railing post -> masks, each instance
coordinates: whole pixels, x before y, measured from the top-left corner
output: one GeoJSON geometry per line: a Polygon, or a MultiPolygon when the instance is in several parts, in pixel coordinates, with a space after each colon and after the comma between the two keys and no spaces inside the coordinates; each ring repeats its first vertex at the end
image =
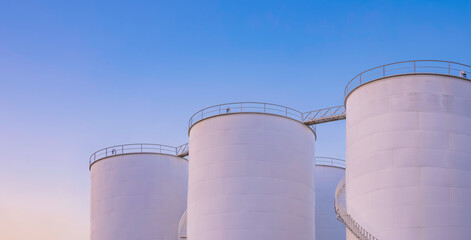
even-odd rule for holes
{"type": "Polygon", "coordinates": [[[264,113],[266,113],[266,103],[264,103],[264,113]]]}
{"type": "Polygon", "coordinates": [[[416,73],[416,61],[415,60],[413,61],[414,65],[414,73],[416,73]]]}
{"type": "Polygon", "coordinates": [[[289,108],[285,107],[285,115],[287,118],[288,114],[288,109],[289,108]]]}
{"type": "Polygon", "coordinates": [[[140,145],[140,150],[142,154],[143,147],[141,143],[140,145]]]}
{"type": "Polygon", "coordinates": [[[451,65],[452,64],[448,63],[448,74],[451,75],[451,65]]]}
{"type": "Polygon", "coordinates": [[[383,65],[383,77],[385,77],[385,65],[383,65]]]}
{"type": "Polygon", "coordinates": [[[240,105],[241,110],[240,110],[242,113],[243,109],[242,111],[243,107],[242,105],[244,104],[240,103],[240,105]]]}
{"type": "Polygon", "coordinates": [[[219,104],[218,109],[218,113],[220,116],[221,112],[220,114],[221,106],[219,104]]]}
{"type": "Polygon", "coordinates": [[[107,156],[108,148],[106,148],[105,155],[106,156],[107,156]]]}
{"type": "Polygon", "coordinates": [[[360,86],[362,83],[362,74],[358,75],[360,76],[360,86]]]}
{"type": "Polygon", "coordinates": [[[122,145],[122,154],[124,154],[124,145],[122,145]]]}

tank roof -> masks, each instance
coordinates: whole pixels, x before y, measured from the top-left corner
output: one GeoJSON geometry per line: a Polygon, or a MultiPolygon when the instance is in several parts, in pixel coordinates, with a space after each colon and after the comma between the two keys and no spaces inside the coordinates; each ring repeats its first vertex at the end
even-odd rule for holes
{"type": "Polygon", "coordinates": [[[471,77],[471,66],[455,62],[438,60],[413,60],[409,61],[404,61],[383,65],[369,69],[355,76],[347,85],[344,92],[345,100],[351,92],[357,88],[369,82],[387,77],[408,74],[432,74],[445,75],[467,79],[467,76],[471,77]]]}
{"type": "MultiPolygon", "coordinates": [[[[192,115],[189,121],[188,127],[189,131],[193,125],[205,119],[217,116],[223,115],[245,113],[260,113],[274,115],[289,118],[299,122],[303,123],[304,119],[303,112],[284,106],[275,104],[258,102],[235,102],[231,103],[228,103],[211,106],[203,109],[199,111],[192,115]]],[[[311,128],[314,132],[315,132],[315,128],[311,128]]]]}
{"type": "Polygon", "coordinates": [[[133,144],[125,144],[112,146],[101,149],[92,154],[89,159],[89,169],[96,162],[102,159],[109,157],[130,154],[161,154],[172,155],[178,157],[182,157],[187,155],[188,149],[188,143],[175,147],[161,144],[139,143],[135,143],[133,144]]]}

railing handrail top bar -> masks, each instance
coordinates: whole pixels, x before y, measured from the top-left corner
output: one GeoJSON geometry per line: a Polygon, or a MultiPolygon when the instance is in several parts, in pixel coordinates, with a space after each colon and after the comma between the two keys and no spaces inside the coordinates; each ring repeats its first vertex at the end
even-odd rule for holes
{"type": "MultiPolygon", "coordinates": [[[[158,146],[162,146],[176,149],[177,147],[161,144],[144,143],[133,143],[129,144],[123,144],[111,146],[103,148],[91,154],[91,156],[99,152],[107,149],[120,147],[124,146],[137,145],[147,145],[158,146]]],[[[179,145],[181,146],[185,145],[184,143],[183,145],[179,145]]]]}
{"type": "MultiPolygon", "coordinates": [[[[358,74],[348,82],[346,86],[344,92],[346,96],[349,91],[352,91],[359,86],[352,88],[354,89],[349,89],[350,85],[355,80],[360,76],[365,73],[369,72],[376,69],[380,69],[388,66],[406,63],[425,62],[435,62],[452,64],[459,65],[464,67],[471,68],[471,66],[465,64],[452,61],[440,60],[410,60],[406,61],[403,61],[386,64],[382,65],[372,68],[366,70],[358,74]]],[[[431,67],[441,68],[442,67],[432,66],[428,66],[431,67]]],[[[420,68],[420,66],[415,67],[415,63],[413,68],[420,68]]],[[[423,72],[417,72],[418,74],[421,73],[425,73],[423,72]]],[[[443,69],[448,69],[444,67],[443,67],[443,69]]],[[[411,68],[413,67],[409,67],[407,68],[411,68]]],[[[414,71],[416,74],[415,69],[414,71]]],[[[460,69],[455,69],[458,70],[460,69]]],[[[366,81],[369,82],[371,81],[366,81]]],[[[360,86],[362,85],[361,83],[360,86]]]]}
{"type": "MultiPolygon", "coordinates": [[[[296,109],[281,105],[277,104],[262,102],[233,102],[227,103],[219,104],[207,107],[198,111],[189,118],[188,125],[189,129],[198,122],[210,117],[218,116],[223,114],[219,112],[210,116],[202,116],[200,119],[199,116],[200,114],[204,114],[204,111],[210,109],[214,109],[221,106],[240,105],[240,107],[234,107],[234,112],[229,113],[227,114],[238,113],[264,113],[278,115],[287,117],[291,119],[296,120],[302,123],[303,119],[304,113],[296,109]],[[247,108],[263,109],[263,111],[243,111],[244,104],[253,104],[260,105],[260,107],[244,107],[247,108]],[[274,113],[270,111],[267,112],[266,110],[285,110],[287,114],[282,114],[274,113]],[[281,109],[276,109],[264,108],[266,106],[273,106],[278,107],[281,109]],[[287,116],[289,115],[295,115],[293,116],[287,116]],[[262,104],[264,107],[261,107],[262,104]],[[240,109],[240,111],[236,110],[240,109]]],[[[207,113],[218,112],[215,110],[207,113]]],[[[218,109],[221,110],[223,109],[218,109]]]]}
{"type": "Polygon", "coordinates": [[[343,105],[339,105],[337,106],[329,107],[321,109],[311,110],[313,111],[304,112],[304,114],[314,112],[318,112],[324,110],[336,108],[340,108],[345,106],[343,105]]]}
{"type": "Polygon", "coordinates": [[[345,169],[346,167],[346,161],[343,159],[336,158],[332,157],[328,157],[316,156],[314,161],[316,166],[324,166],[335,167],[345,169]]]}
{"type": "Polygon", "coordinates": [[[413,62],[438,62],[447,63],[456,64],[471,68],[471,66],[464,64],[456,62],[451,61],[439,60],[409,60],[405,61],[402,61],[386,64],[371,68],[360,73],[355,76],[349,83],[359,76],[366,72],[370,71],[375,69],[397,64],[413,62]]]}
{"type": "Polygon", "coordinates": [[[345,162],[346,160],[338,158],[332,157],[317,156],[314,158],[318,159],[316,158],[324,159],[328,159],[337,160],[345,162]]]}
{"type": "Polygon", "coordinates": [[[179,145],[174,148],[177,148],[184,146],[189,144],[188,143],[184,143],[184,144],[179,145]]]}
{"type": "Polygon", "coordinates": [[[300,111],[289,107],[277,104],[262,102],[229,102],[231,103],[227,103],[219,104],[215,105],[204,108],[198,111],[190,117],[190,120],[199,113],[205,110],[216,107],[220,106],[238,104],[265,104],[273,106],[276,106],[292,110],[302,114],[303,112],[300,111]]]}

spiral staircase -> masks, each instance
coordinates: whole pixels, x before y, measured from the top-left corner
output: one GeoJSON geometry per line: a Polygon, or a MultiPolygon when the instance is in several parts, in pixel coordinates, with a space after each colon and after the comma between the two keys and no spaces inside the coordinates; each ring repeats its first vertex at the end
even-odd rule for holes
{"type": "Polygon", "coordinates": [[[335,211],[338,219],[345,224],[352,234],[356,236],[360,240],[379,240],[361,226],[359,223],[354,220],[350,214],[348,214],[346,204],[346,190],[345,177],[339,183],[336,189],[335,196],[335,211]]]}

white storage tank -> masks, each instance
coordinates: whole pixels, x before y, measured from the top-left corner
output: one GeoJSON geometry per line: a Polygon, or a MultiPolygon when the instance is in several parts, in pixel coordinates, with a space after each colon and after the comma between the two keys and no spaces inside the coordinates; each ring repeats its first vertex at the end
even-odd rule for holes
{"type": "Polygon", "coordinates": [[[315,186],[314,159],[314,151],[315,133],[307,126],[301,123],[302,114],[296,110],[272,104],[254,103],[236,103],[215,106],[203,110],[194,115],[190,121],[190,153],[188,205],[187,219],[188,223],[188,237],[192,240],[258,240],[262,239],[279,240],[293,239],[300,240],[315,240],[314,219],[315,186]]]}
{"type": "MultiPolygon", "coordinates": [[[[315,228],[316,240],[345,240],[345,227],[341,222],[337,220],[336,214],[334,210],[334,194],[338,183],[345,175],[345,160],[328,157],[316,157],[315,168],[315,228]]],[[[187,239],[187,215],[186,210],[180,221],[178,232],[179,232],[180,239],[187,239]]]]}
{"type": "Polygon", "coordinates": [[[341,179],[345,177],[345,160],[328,157],[320,157],[316,157],[315,178],[315,222],[316,240],[345,240],[345,225],[341,222],[337,220],[336,214],[334,208],[335,192],[337,185],[341,179]]]}
{"type": "MultiPolygon", "coordinates": [[[[365,229],[379,240],[439,240],[448,239],[461,240],[470,239],[471,233],[471,81],[465,78],[462,71],[467,69],[469,75],[471,67],[454,63],[431,61],[414,61],[389,65],[368,71],[358,78],[361,82],[347,88],[346,106],[347,112],[347,150],[346,197],[348,213],[365,229]],[[364,79],[376,73],[377,79],[364,79]]],[[[351,234],[347,239],[356,239],[351,234]]]]}
{"type": "Polygon", "coordinates": [[[176,148],[162,145],[150,144],[127,144],[103,149],[93,154],[90,159],[91,181],[91,240],[177,240],[177,229],[180,218],[186,208],[187,196],[188,160],[176,156],[176,148]]]}

